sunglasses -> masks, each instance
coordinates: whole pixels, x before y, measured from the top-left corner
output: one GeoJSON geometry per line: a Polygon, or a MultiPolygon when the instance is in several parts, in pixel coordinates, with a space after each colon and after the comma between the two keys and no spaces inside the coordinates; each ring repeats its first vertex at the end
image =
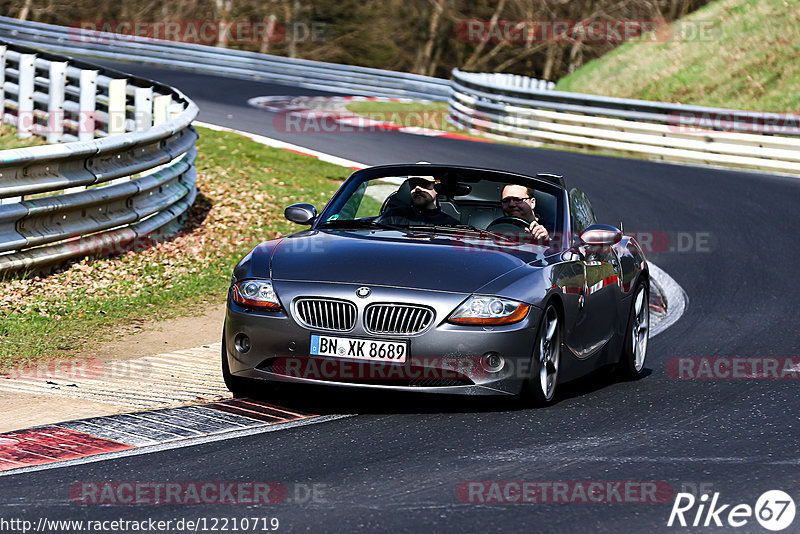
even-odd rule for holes
{"type": "Polygon", "coordinates": [[[513,202],[515,203],[519,203],[530,199],[534,197],[516,197],[510,196],[508,197],[503,198],[501,202],[504,204],[508,204],[513,202]]]}
{"type": "Polygon", "coordinates": [[[409,182],[409,186],[411,190],[412,190],[418,187],[425,189],[434,189],[434,182],[428,180],[422,179],[410,179],[409,182]]]}

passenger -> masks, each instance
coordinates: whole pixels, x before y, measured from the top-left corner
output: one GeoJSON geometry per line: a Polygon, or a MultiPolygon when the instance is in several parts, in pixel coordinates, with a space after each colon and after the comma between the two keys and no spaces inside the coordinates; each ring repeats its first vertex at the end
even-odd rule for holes
{"type": "Polygon", "coordinates": [[[545,227],[539,223],[534,212],[535,204],[535,190],[529,187],[513,184],[508,184],[503,187],[501,204],[504,215],[508,217],[514,217],[522,219],[529,223],[527,230],[535,239],[548,240],[549,236],[545,227]]]}

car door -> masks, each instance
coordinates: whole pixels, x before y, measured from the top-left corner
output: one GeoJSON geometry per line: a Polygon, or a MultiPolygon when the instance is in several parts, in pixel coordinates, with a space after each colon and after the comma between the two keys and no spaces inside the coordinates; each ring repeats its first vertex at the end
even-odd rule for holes
{"type": "MultiPolygon", "coordinates": [[[[580,246],[581,260],[585,275],[585,283],[579,294],[577,303],[578,307],[577,318],[575,325],[576,352],[580,358],[587,358],[597,353],[613,336],[618,319],[618,308],[616,304],[619,297],[619,263],[612,248],[604,250],[593,250],[580,246]]],[[[589,200],[583,192],[573,188],[570,192],[570,211],[575,238],[589,226],[597,222],[589,200]]]]}

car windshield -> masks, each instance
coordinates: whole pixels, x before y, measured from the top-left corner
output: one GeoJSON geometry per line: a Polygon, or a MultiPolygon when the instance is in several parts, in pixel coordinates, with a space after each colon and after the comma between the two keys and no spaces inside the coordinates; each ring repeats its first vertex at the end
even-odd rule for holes
{"type": "Polygon", "coordinates": [[[515,175],[484,173],[474,170],[468,172],[442,171],[442,167],[432,168],[426,176],[418,166],[412,168],[420,174],[361,176],[357,173],[344,185],[323,212],[316,224],[317,228],[369,227],[375,229],[412,229],[416,231],[436,230],[441,232],[450,229],[525,234],[534,220],[545,228],[550,236],[563,232],[563,199],[560,188],[554,184],[515,175]]]}

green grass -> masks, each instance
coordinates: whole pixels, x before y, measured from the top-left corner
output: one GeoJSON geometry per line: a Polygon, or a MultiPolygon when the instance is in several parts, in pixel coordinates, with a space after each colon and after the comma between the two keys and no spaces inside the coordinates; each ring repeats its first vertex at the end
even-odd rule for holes
{"type": "Polygon", "coordinates": [[[796,0],[718,0],[680,20],[676,25],[683,28],[688,38],[659,42],[636,42],[626,43],[559,81],[555,89],[611,96],[760,111],[800,112],[800,10],[796,0]],[[702,39],[689,39],[689,33],[702,27],[708,36],[702,39]]]}
{"type": "Polygon", "coordinates": [[[368,101],[350,103],[345,107],[350,111],[377,121],[389,122],[408,127],[421,127],[452,132],[462,132],[449,123],[446,119],[448,112],[448,102],[412,102],[404,103],[368,101]]]}
{"type": "Polygon", "coordinates": [[[233,266],[247,252],[259,242],[301,229],[283,218],[283,209],[287,204],[303,201],[322,207],[351,170],[283,150],[265,147],[236,134],[216,132],[200,128],[197,163],[199,192],[187,230],[170,241],[160,243],[140,252],[130,252],[112,258],[84,259],[45,277],[12,277],[0,282],[0,369],[32,362],[39,359],[68,357],[115,337],[121,331],[147,320],[201,312],[224,301],[233,266]]]}
{"type": "Polygon", "coordinates": [[[21,138],[17,137],[17,129],[9,125],[0,125],[0,150],[3,150],[15,148],[35,146],[46,144],[43,139],[37,137],[21,138]]]}

